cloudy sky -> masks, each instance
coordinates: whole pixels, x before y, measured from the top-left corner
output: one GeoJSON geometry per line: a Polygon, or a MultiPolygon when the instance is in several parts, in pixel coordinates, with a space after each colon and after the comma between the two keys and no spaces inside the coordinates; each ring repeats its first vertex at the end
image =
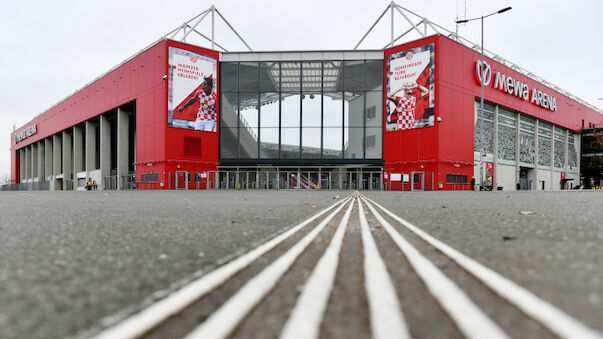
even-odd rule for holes
{"type": "MultiPolygon", "coordinates": [[[[170,1],[142,0],[115,0],[93,1],[71,0],[39,1],[27,0],[0,0],[0,77],[0,175],[10,172],[10,134],[13,125],[21,126],[56,103],[190,18],[211,6],[211,1],[174,0],[170,1]]],[[[453,31],[457,15],[466,13],[469,18],[496,11],[507,6],[514,7],[511,11],[488,18],[485,25],[485,47],[490,50],[589,102],[603,109],[603,87],[600,80],[603,76],[603,46],[601,42],[603,1],[597,0],[558,1],[554,0],[490,0],[443,0],[409,1],[397,0],[398,4],[453,31]]],[[[390,1],[322,0],[289,1],[265,0],[245,1],[223,0],[215,3],[217,8],[255,50],[319,50],[352,49],[390,1]]],[[[389,40],[389,16],[361,44],[360,49],[382,48],[389,40]]],[[[244,50],[244,46],[218,22],[216,29],[216,40],[230,50],[244,50]]],[[[479,21],[459,27],[459,35],[476,42],[480,40],[479,21]]],[[[409,27],[400,15],[396,14],[395,31],[397,36],[409,27]]],[[[200,30],[209,34],[211,26],[207,25],[200,30]]]]}

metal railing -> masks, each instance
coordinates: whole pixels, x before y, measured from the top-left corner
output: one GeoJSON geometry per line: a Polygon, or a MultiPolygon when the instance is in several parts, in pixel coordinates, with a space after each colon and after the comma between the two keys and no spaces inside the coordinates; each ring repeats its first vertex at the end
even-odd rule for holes
{"type": "Polygon", "coordinates": [[[115,175],[113,176],[107,176],[103,178],[103,183],[105,191],[106,190],[117,190],[118,186],[117,176],[115,175]]]}
{"type": "Polygon", "coordinates": [[[360,169],[318,168],[301,169],[284,167],[282,168],[240,169],[234,168],[227,168],[218,170],[193,173],[185,171],[167,172],[165,181],[157,182],[137,182],[137,189],[156,189],[161,188],[191,190],[250,190],[254,189],[273,190],[381,190],[383,186],[381,170],[360,171],[360,169]]]}
{"type": "Polygon", "coordinates": [[[445,188],[446,190],[461,191],[470,191],[472,190],[472,186],[471,183],[447,183],[445,184],[445,188]]]}
{"type": "Polygon", "coordinates": [[[39,182],[22,183],[12,184],[6,184],[1,186],[0,189],[2,191],[41,191],[50,190],[50,181],[41,181],[39,182]]]}
{"type": "Polygon", "coordinates": [[[130,174],[130,175],[118,177],[117,175],[107,176],[103,177],[104,190],[117,190],[118,188],[122,190],[135,190],[137,185],[136,180],[136,174],[130,174]]]}

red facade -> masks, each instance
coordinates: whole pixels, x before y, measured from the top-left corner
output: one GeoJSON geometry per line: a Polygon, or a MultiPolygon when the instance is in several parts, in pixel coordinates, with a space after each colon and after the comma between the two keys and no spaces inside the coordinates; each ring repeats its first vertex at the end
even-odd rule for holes
{"type": "MultiPolygon", "coordinates": [[[[126,104],[136,102],[136,137],[137,181],[141,181],[141,173],[159,173],[159,182],[144,188],[173,187],[175,171],[199,172],[216,170],[219,159],[219,133],[168,127],[167,101],[168,83],[164,77],[168,72],[168,47],[175,47],[220,60],[218,52],[170,40],[163,40],[137,55],[37,117],[11,135],[11,176],[13,183],[19,183],[19,149],[126,104]],[[13,136],[35,123],[38,127],[35,134],[14,145],[13,136]],[[201,152],[187,152],[187,148],[201,144],[201,152]]],[[[451,189],[446,183],[446,174],[465,175],[469,179],[473,176],[474,162],[474,123],[475,102],[480,96],[480,87],[475,75],[475,64],[481,54],[446,37],[436,35],[385,50],[384,67],[388,56],[398,52],[433,43],[435,47],[434,91],[435,95],[434,126],[389,132],[385,131],[385,105],[384,110],[383,150],[384,172],[409,174],[413,172],[434,173],[434,177],[424,177],[425,189],[451,189]]],[[[591,125],[603,125],[603,115],[491,59],[485,58],[492,68],[492,83],[498,71],[529,86],[530,90],[536,89],[556,97],[556,112],[533,103],[490,86],[485,87],[485,100],[577,132],[591,125]]],[[[403,182],[391,182],[391,189],[402,189],[403,182]]],[[[384,88],[387,88],[387,72],[384,72],[384,88]]]]}
{"type": "MultiPolygon", "coordinates": [[[[466,175],[469,179],[473,176],[474,156],[474,123],[475,101],[480,98],[480,85],[475,76],[476,62],[482,57],[479,53],[444,36],[436,35],[385,50],[384,70],[389,55],[435,42],[435,126],[393,132],[386,132],[384,127],[383,147],[384,171],[391,173],[431,172],[436,173],[433,181],[434,189],[451,189],[446,184],[446,174],[466,175]]],[[[591,124],[603,125],[603,115],[489,58],[484,58],[493,70],[490,86],[486,86],[484,96],[485,100],[577,132],[591,124]],[[557,111],[552,111],[492,87],[496,72],[500,72],[529,86],[530,92],[534,89],[550,94],[556,98],[557,111]]],[[[402,182],[391,182],[391,189],[401,189],[402,182]]],[[[425,180],[426,187],[431,186],[431,180],[428,176],[425,180]]],[[[387,85],[387,74],[384,74],[384,89],[387,85]]]]}
{"type": "Polygon", "coordinates": [[[219,52],[205,49],[169,40],[163,40],[108,73],[45,112],[38,116],[11,135],[11,176],[13,184],[20,182],[18,149],[48,137],[128,103],[136,102],[136,137],[137,181],[143,173],[159,172],[159,181],[169,182],[166,175],[169,171],[184,170],[215,170],[218,162],[218,133],[205,132],[167,127],[167,82],[164,78],[168,68],[168,50],[170,46],[180,48],[219,59],[219,52]],[[200,156],[188,157],[184,155],[184,137],[200,139],[203,148],[200,156]],[[35,123],[37,127],[37,133],[14,145],[13,135],[35,123]]]}

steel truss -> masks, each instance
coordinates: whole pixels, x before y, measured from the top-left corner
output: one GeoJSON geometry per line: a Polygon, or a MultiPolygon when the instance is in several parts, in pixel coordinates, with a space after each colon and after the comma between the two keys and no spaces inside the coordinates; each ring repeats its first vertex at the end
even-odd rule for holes
{"type": "Polygon", "coordinates": [[[211,43],[211,49],[215,49],[216,46],[225,52],[229,51],[215,41],[215,18],[217,14],[227,26],[241,41],[250,51],[253,51],[247,43],[233,27],[224,17],[216,7],[213,4],[211,7],[192,18],[160,38],[159,40],[167,39],[177,40],[182,42],[186,42],[186,38],[193,32],[211,43]],[[209,15],[211,19],[211,37],[208,37],[197,30],[197,26],[209,15]],[[180,39],[176,38],[181,35],[180,39]]]}
{"type": "MultiPolygon", "coordinates": [[[[474,50],[481,54],[481,45],[470,41],[428,19],[410,10],[399,5],[392,1],[385,9],[353,49],[356,50],[359,46],[373,29],[384,17],[389,9],[391,18],[391,33],[390,42],[382,48],[393,47],[395,43],[412,32],[417,32],[422,38],[437,34],[446,36],[474,50]],[[395,12],[398,12],[403,18],[402,22],[406,22],[410,27],[399,36],[394,39],[394,32],[395,12]]],[[[572,99],[577,102],[603,114],[603,110],[583,100],[563,89],[557,86],[510,61],[505,59],[491,51],[484,49],[484,55],[550,88],[572,99]]]]}

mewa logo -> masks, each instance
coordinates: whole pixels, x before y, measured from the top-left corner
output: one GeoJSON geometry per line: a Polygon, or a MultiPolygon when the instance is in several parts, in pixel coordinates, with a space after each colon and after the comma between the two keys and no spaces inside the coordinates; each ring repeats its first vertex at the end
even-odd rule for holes
{"type": "Polygon", "coordinates": [[[480,60],[476,61],[476,78],[479,83],[483,83],[484,86],[488,86],[491,80],[492,74],[491,67],[485,60],[483,63],[483,68],[482,66],[482,62],[483,61],[480,60]]]}
{"type": "Polygon", "coordinates": [[[194,63],[196,63],[198,60],[197,56],[193,55],[190,56],[190,61],[194,63]]]}
{"type": "Polygon", "coordinates": [[[414,55],[412,51],[409,51],[405,56],[405,57],[407,60],[411,60],[412,59],[414,55]]]}

